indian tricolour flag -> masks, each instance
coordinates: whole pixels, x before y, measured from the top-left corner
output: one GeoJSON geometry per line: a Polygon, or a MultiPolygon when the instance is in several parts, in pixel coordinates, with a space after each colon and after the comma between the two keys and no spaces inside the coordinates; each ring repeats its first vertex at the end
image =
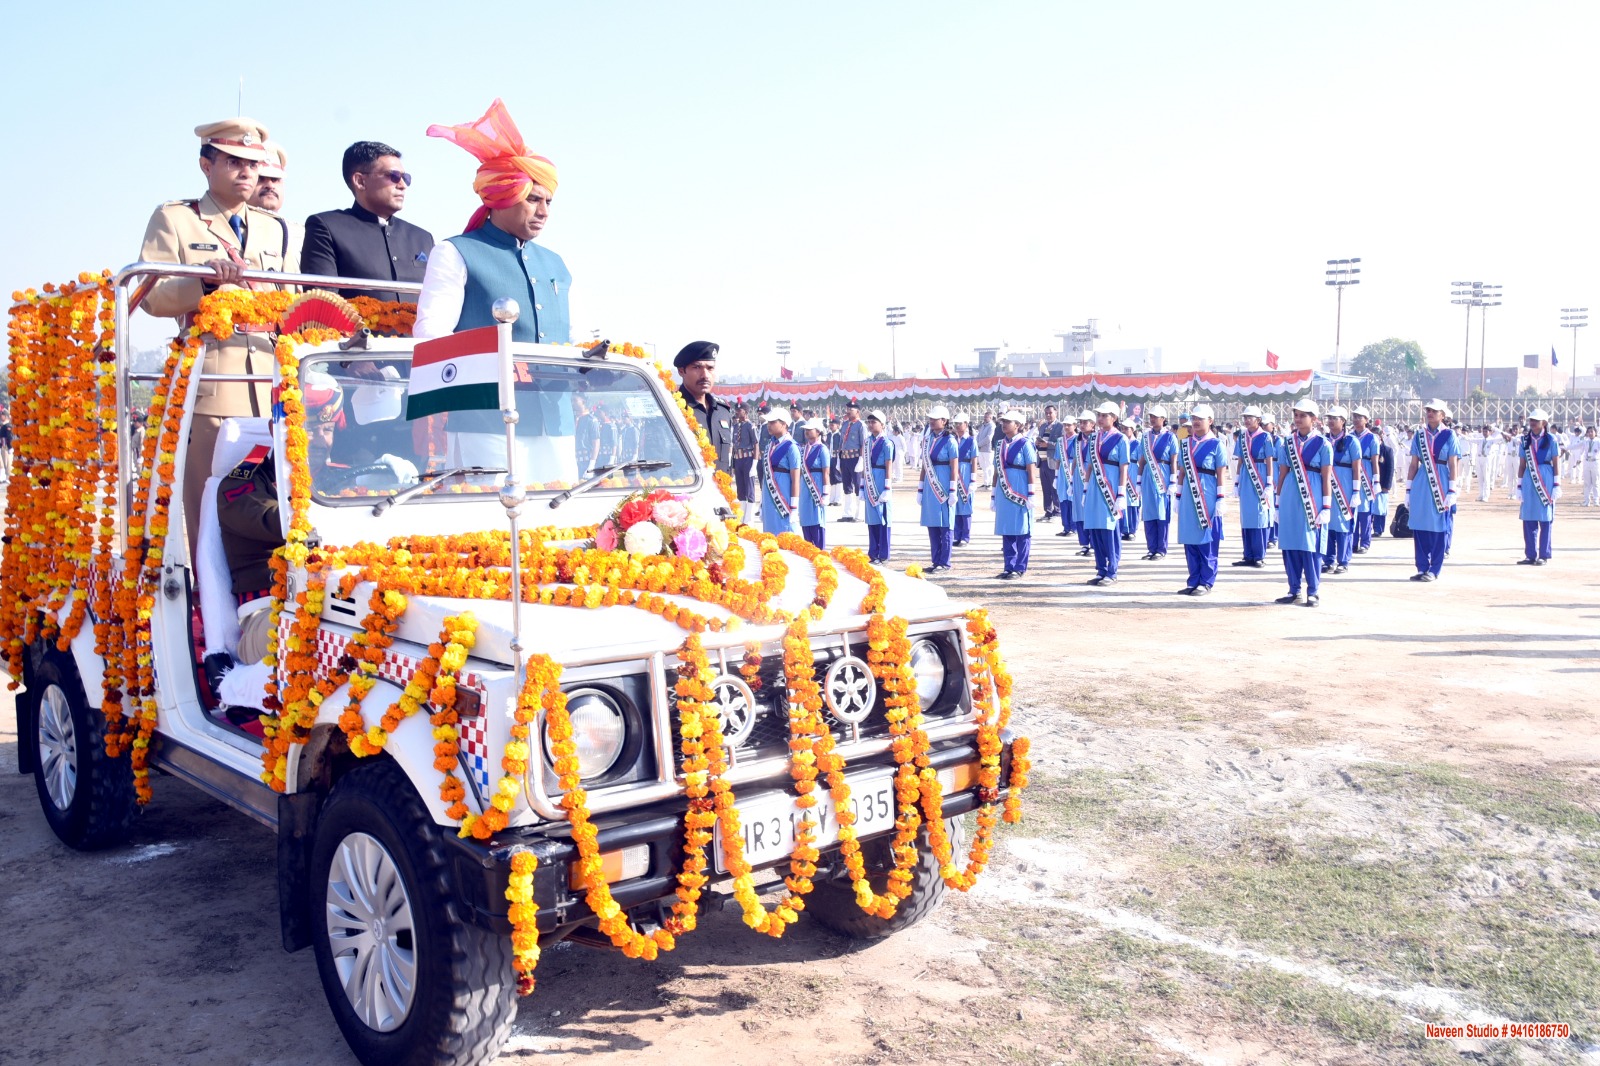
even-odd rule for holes
{"type": "Polygon", "coordinates": [[[410,420],[452,410],[498,409],[500,372],[496,326],[487,326],[417,343],[414,348],[406,405],[406,417],[410,420]]]}

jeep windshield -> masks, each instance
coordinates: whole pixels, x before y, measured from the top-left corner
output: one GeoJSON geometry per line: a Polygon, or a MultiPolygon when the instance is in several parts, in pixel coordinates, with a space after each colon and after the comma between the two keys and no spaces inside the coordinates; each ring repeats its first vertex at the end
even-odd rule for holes
{"type": "MultiPolygon", "coordinates": [[[[409,421],[403,415],[410,359],[389,354],[359,355],[353,353],[305,359],[299,369],[305,393],[313,491],[319,502],[332,506],[365,504],[400,492],[432,473],[459,471],[413,501],[414,505],[448,500],[460,495],[498,492],[506,462],[505,427],[499,410],[452,411],[409,421]]],[[[680,425],[668,416],[644,372],[624,364],[578,365],[518,359],[516,365],[517,473],[531,492],[559,492],[610,466],[639,460],[658,461],[667,465],[614,474],[596,486],[596,491],[662,486],[693,487],[700,477],[680,425]]]]}

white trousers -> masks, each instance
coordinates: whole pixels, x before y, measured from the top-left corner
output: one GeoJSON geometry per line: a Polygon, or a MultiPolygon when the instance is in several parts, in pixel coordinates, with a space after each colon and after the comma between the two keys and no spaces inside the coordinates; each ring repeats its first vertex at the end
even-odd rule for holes
{"type": "Polygon", "coordinates": [[[1582,470],[1581,474],[1584,493],[1583,506],[1600,506],[1600,460],[1586,459],[1582,464],[1582,470]]]}

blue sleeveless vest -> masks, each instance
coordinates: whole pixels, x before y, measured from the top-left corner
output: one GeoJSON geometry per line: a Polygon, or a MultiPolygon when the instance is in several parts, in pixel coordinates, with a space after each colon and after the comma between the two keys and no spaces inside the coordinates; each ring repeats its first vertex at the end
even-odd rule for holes
{"type": "Polygon", "coordinates": [[[517,240],[487,221],[480,228],[448,239],[459,251],[468,268],[462,313],[454,329],[458,331],[495,324],[490,310],[497,298],[510,297],[517,300],[522,311],[512,330],[515,341],[565,344],[571,340],[568,301],[571,276],[560,255],[530,241],[518,246],[517,240]]]}

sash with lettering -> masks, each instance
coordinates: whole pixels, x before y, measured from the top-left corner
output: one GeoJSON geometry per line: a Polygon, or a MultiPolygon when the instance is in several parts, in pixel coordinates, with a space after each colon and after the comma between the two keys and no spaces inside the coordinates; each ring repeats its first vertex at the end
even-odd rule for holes
{"type": "Polygon", "coordinates": [[[1302,449],[1314,438],[1321,440],[1320,435],[1313,434],[1304,438],[1304,444],[1297,430],[1291,433],[1289,450],[1292,461],[1292,468],[1296,485],[1309,526],[1314,528],[1319,509],[1313,501],[1308,474],[1302,449]]]}
{"type": "MultiPolygon", "coordinates": [[[[773,460],[779,448],[788,445],[792,446],[794,442],[790,439],[780,439],[766,450],[763,466],[763,478],[765,485],[776,505],[780,518],[788,519],[792,512],[787,493],[780,493],[773,468],[773,460]]],[[[791,480],[795,474],[791,471],[791,480]]]]}
{"type": "MultiPolygon", "coordinates": [[[[1189,495],[1195,509],[1197,518],[1202,528],[1209,528],[1211,516],[1204,497],[1204,491],[1199,479],[1200,473],[1197,463],[1197,453],[1199,445],[1205,442],[1192,435],[1183,442],[1182,448],[1185,467],[1190,488],[1189,495]]],[[[1207,436],[1206,441],[1215,439],[1207,436]]]]}
{"type": "MultiPolygon", "coordinates": [[[[1545,484],[1539,465],[1537,454],[1538,448],[1534,441],[1533,434],[1523,434],[1523,451],[1524,459],[1541,506],[1549,507],[1554,505],[1552,489],[1545,484]]],[[[1548,434],[1541,434],[1539,439],[1542,441],[1547,438],[1548,434]]]]}
{"type": "Polygon", "coordinates": [[[1442,429],[1429,440],[1429,431],[1425,426],[1418,430],[1416,440],[1422,461],[1422,465],[1434,505],[1438,513],[1445,514],[1448,510],[1443,489],[1434,442],[1442,440],[1448,430],[1442,429]]]}
{"type": "Polygon", "coordinates": [[[820,508],[825,508],[825,503],[819,487],[812,475],[811,458],[820,451],[822,446],[818,443],[807,446],[803,462],[804,481],[811,497],[816,505],[820,508]]]}
{"type": "Polygon", "coordinates": [[[1002,443],[1001,467],[999,482],[1002,493],[1008,501],[1025,509],[1031,508],[1028,497],[1017,492],[1010,483],[1008,470],[1013,469],[1025,469],[1024,466],[1013,467],[1010,461],[1014,450],[1025,443],[1020,436],[1011,441],[1002,443]]]}
{"type": "Polygon", "coordinates": [[[1141,479],[1133,473],[1131,469],[1134,461],[1133,452],[1136,445],[1142,448],[1142,444],[1135,438],[1129,440],[1129,463],[1130,471],[1126,481],[1128,496],[1128,503],[1130,507],[1137,508],[1142,505],[1142,489],[1140,483],[1141,479]]]}
{"type": "MultiPolygon", "coordinates": [[[[1355,506],[1346,495],[1335,470],[1334,474],[1330,480],[1334,494],[1338,500],[1343,518],[1347,521],[1353,520],[1355,506]]],[[[1339,441],[1348,440],[1353,443],[1354,439],[1346,435],[1336,439],[1330,438],[1333,448],[1333,453],[1336,467],[1339,441]]],[[[1364,462],[1359,455],[1359,445],[1357,445],[1358,454],[1355,466],[1362,466],[1364,462]]]]}
{"type": "Polygon", "coordinates": [[[1111,435],[1096,429],[1090,445],[1095,484],[1105,502],[1111,515],[1116,515],[1116,493],[1109,481],[1102,452],[1103,443],[1110,440],[1111,435]]]}
{"type": "Polygon", "coordinates": [[[1252,486],[1264,508],[1271,506],[1264,476],[1256,465],[1253,453],[1253,444],[1255,439],[1266,436],[1265,430],[1250,433],[1247,429],[1243,445],[1243,465],[1248,472],[1252,486]]]}
{"type": "Polygon", "coordinates": [[[932,454],[939,440],[943,440],[947,434],[941,433],[937,439],[931,434],[925,434],[922,459],[923,477],[938,504],[942,506],[949,502],[948,490],[940,486],[940,479],[936,477],[933,467],[932,454]]]}
{"type": "Polygon", "coordinates": [[[1145,435],[1145,459],[1146,463],[1155,467],[1157,472],[1156,480],[1159,493],[1166,493],[1170,478],[1164,463],[1157,458],[1157,446],[1162,438],[1170,435],[1170,431],[1164,430],[1159,436],[1152,433],[1145,435]]]}
{"type": "Polygon", "coordinates": [[[1358,486],[1369,502],[1375,500],[1377,493],[1367,469],[1367,458],[1365,454],[1365,446],[1367,442],[1374,439],[1373,434],[1369,431],[1355,438],[1361,454],[1357,466],[1359,474],[1358,486]]]}
{"type": "Polygon", "coordinates": [[[975,460],[963,461],[960,454],[962,441],[972,439],[968,438],[953,438],[953,445],[956,451],[957,467],[957,474],[955,486],[959,503],[971,503],[971,495],[966,464],[975,460]]]}
{"type": "MultiPolygon", "coordinates": [[[[865,448],[868,459],[868,465],[862,485],[863,491],[867,501],[874,508],[881,506],[882,502],[882,497],[877,490],[873,471],[880,446],[885,445],[886,441],[882,437],[870,438],[865,448]]],[[[889,464],[887,459],[882,468],[885,472],[886,486],[889,478],[889,464]]]]}

